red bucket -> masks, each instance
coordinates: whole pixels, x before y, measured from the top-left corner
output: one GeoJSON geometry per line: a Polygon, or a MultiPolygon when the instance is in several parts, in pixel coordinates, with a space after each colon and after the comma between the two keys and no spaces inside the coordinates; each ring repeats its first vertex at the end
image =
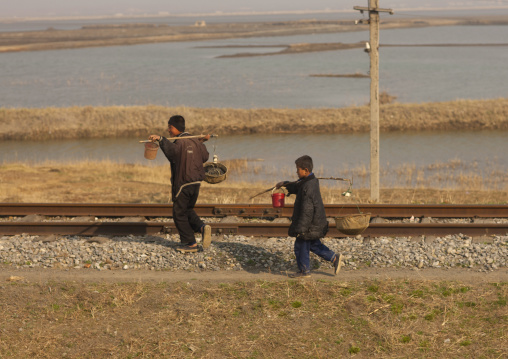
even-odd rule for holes
{"type": "Polygon", "coordinates": [[[273,208],[280,208],[284,207],[285,192],[274,193],[272,190],[272,204],[273,208]]]}

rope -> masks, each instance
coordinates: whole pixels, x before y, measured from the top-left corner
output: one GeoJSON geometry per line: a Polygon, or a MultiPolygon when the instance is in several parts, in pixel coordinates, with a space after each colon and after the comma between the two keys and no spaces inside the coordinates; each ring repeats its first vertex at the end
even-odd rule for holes
{"type": "MultiPolygon", "coordinates": [[[[336,180],[345,181],[349,182],[349,186],[347,190],[341,194],[343,195],[341,196],[349,197],[352,195],[352,191],[353,179],[342,178],[334,177],[330,177],[322,178],[324,177],[319,177],[316,179],[323,180],[336,180]]],[[[362,214],[362,212],[359,207],[358,204],[359,203],[355,203],[359,213],[362,214]]],[[[339,211],[339,215],[340,213],[344,207],[344,204],[339,211]]]]}

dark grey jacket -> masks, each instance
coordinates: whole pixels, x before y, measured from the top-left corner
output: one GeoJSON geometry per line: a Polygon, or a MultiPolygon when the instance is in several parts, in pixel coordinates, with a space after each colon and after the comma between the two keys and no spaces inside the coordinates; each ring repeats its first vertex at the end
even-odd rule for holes
{"type": "Polygon", "coordinates": [[[290,194],[296,194],[296,196],[292,218],[292,222],[289,228],[288,235],[294,237],[299,237],[305,240],[313,240],[323,238],[328,231],[328,222],[326,216],[325,210],[320,191],[318,179],[312,173],[310,175],[296,182],[284,185],[290,194]]]}
{"type": "Polygon", "coordinates": [[[184,138],[191,135],[185,132],[178,136],[178,139],[173,142],[164,137],[161,138],[160,147],[163,152],[170,163],[171,171],[172,196],[174,201],[183,185],[190,183],[202,181],[205,177],[205,173],[203,165],[210,157],[205,145],[196,138],[188,139],[184,138]]]}

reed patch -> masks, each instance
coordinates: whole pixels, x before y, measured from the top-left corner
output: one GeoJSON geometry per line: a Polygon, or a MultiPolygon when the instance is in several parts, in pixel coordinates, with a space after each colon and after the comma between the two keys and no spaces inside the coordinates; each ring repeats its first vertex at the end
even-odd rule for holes
{"type": "MultiPolygon", "coordinates": [[[[85,161],[65,163],[47,161],[39,164],[15,162],[0,164],[0,202],[22,202],[107,203],[170,203],[170,169],[168,165],[153,166],[119,163],[108,161],[85,161]]],[[[380,193],[380,202],[390,204],[508,204],[508,184],[504,180],[505,174],[498,174],[493,167],[484,173],[478,173],[475,168],[459,162],[460,171],[453,171],[453,164],[439,163],[429,165],[430,169],[407,166],[386,169],[386,171],[396,171],[401,180],[394,186],[382,186],[380,193]]],[[[268,170],[259,165],[250,166],[248,161],[241,159],[223,162],[229,169],[228,180],[218,184],[203,183],[200,192],[199,203],[271,203],[270,193],[250,199],[254,195],[273,186],[276,182],[294,177],[294,169],[280,169],[276,172],[268,172],[268,178],[273,178],[273,182],[252,180],[255,174],[268,170]]],[[[324,202],[329,204],[344,203],[370,203],[370,191],[366,187],[368,176],[365,167],[344,169],[343,174],[344,178],[354,178],[353,197],[345,197],[341,195],[347,188],[347,182],[321,180],[321,191],[324,202]]],[[[318,177],[326,175],[323,169],[318,168],[315,172],[318,177]]],[[[294,196],[288,196],[286,203],[291,204],[294,200],[294,196]]]]}
{"type": "MultiPolygon", "coordinates": [[[[343,133],[368,132],[370,127],[370,106],[356,106],[343,108],[289,109],[249,109],[169,107],[151,106],[133,106],[46,108],[37,109],[19,108],[0,108],[0,140],[35,140],[97,138],[138,137],[143,138],[152,133],[165,134],[168,117],[177,113],[190,120],[188,130],[194,134],[209,133],[217,133],[222,135],[268,133],[343,133]]],[[[453,131],[508,130],[508,99],[501,98],[489,100],[460,100],[448,102],[415,104],[387,103],[380,106],[380,128],[381,132],[400,131],[453,131]]]]}

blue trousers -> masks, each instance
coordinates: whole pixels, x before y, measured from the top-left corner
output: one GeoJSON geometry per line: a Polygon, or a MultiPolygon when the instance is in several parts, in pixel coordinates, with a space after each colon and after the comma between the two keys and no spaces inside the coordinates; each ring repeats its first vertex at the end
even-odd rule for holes
{"type": "Polygon", "coordinates": [[[307,273],[310,272],[310,252],[314,253],[327,261],[333,261],[336,255],[336,254],[322,243],[320,239],[312,240],[304,240],[297,237],[294,244],[294,250],[298,267],[300,271],[307,273]]]}

